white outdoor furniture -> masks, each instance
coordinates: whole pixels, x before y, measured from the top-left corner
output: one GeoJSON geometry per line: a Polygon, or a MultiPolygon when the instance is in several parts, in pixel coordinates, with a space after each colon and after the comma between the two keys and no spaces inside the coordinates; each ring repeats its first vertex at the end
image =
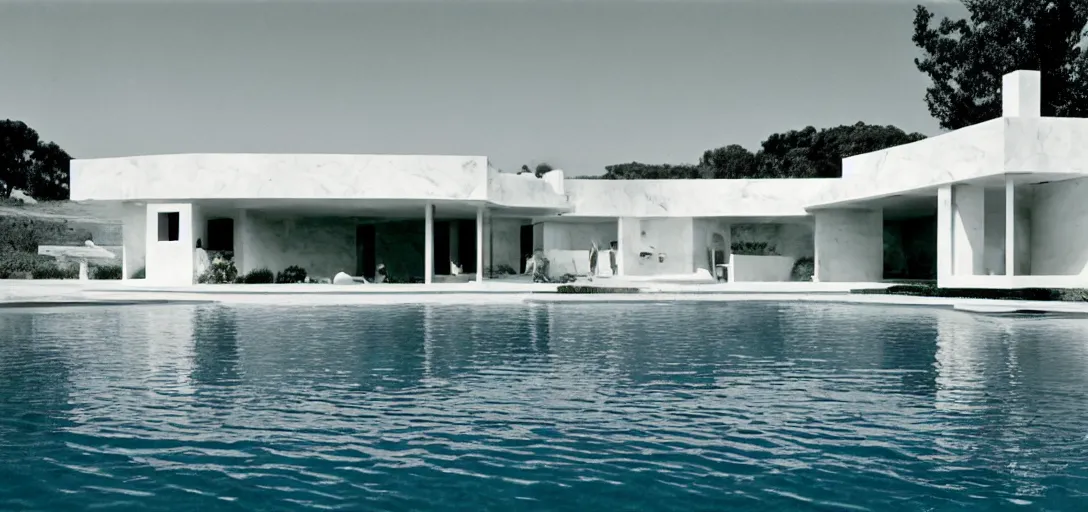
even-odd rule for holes
{"type": "Polygon", "coordinates": [[[88,241],[86,245],[82,246],[38,246],[38,254],[55,257],[58,261],[63,262],[69,259],[77,259],[79,262],[79,280],[84,281],[89,279],[88,260],[95,260],[108,261],[116,258],[115,254],[88,241]]]}
{"type": "Polygon", "coordinates": [[[730,266],[728,263],[723,263],[715,265],[715,277],[718,281],[722,281],[727,280],[730,266]]]}

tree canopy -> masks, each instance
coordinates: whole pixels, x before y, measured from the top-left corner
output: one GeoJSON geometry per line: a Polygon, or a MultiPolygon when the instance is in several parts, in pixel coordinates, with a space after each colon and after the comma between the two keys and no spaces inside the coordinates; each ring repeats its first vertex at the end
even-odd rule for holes
{"type": "Polygon", "coordinates": [[[1042,78],[1042,116],[1073,117],[1088,117],[1088,57],[1082,45],[1088,18],[1088,3],[1084,0],[962,0],[970,14],[969,19],[952,20],[944,17],[936,26],[932,23],[934,15],[922,5],[915,10],[913,43],[923,51],[923,57],[915,60],[916,67],[933,81],[924,97],[930,112],[943,129],[955,130],[1001,116],[1001,76],[1016,70],[1039,70],[1042,78]]]}
{"type": "Polygon", "coordinates": [[[860,122],[853,125],[845,125],[818,130],[812,127],[772,135],[762,142],[761,149],[754,153],[739,145],[729,145],[704,152],[698,163],[693,165],[659,165],[634,162],[607,166],[602,179],[697,179],[822,178],[839,177],[842,173],[842,158],[883,149],[924,139],[924,135],[917,133],[907,133],[897,127],[873,125],[860,122]]]}
{"type": "Polygon", "coordinates": [[[37,132],[22,122],[10,120],[0,120],[0,199],[9,197],[14,189],[20,189],[35,199],[46,200],[62,200],[69,198],[69,171],[71,156],[54,143],[40,140],[37,132]]]}

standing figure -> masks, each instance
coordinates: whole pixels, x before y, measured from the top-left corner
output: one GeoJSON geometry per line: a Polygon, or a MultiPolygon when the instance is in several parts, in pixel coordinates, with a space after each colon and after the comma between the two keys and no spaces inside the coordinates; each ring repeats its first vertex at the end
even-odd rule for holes
{"type": "Polygon", "coordinates": [[[200,279],[210,267],[210,261],[207,253],[202,246],[202,241],[198,238],[196,242],[196,247],[194,251],[194,278],[198,283],[200,279]]]}
{"type": "Polygon", "coordinates": [[[619,275],[618,274],[617,253],[618,249],[618,242],[613,240],[610,244],[610,250],[609,254],[610,260],[610,264],[613,276],[619,275]]]}

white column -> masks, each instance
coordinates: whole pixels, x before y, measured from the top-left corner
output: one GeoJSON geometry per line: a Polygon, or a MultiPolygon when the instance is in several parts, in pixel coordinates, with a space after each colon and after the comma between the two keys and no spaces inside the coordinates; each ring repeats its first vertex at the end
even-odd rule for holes
{"type": "Polygon", "coordinates": [[[937,216],[937,242],[936,240],[938,285],[943,286],[941,282],[952,276],[952,242],[953,220],[952,189],[951,185],[940,186],[937,192],[938,205],[937,216]]]}
{"type": "Polygon", "coordinates": [[[425,207],[425,243],[424,258],[425,284],[431,284],[433,280],[434,268],[434,207],[431,203],[427,203],[425,207]]]}
{"type": "Polygon", "coordinates": [[[953,185],[952,190],[953,218],[952,247],[952,274],[956,276],[984,275],[985,261],[984,227],[985,223],[985,191],[982,187],[973,185],[953,185]]]}
{"type": "Polygon", "coordinates": [[[477,208],[476,223],[476,279],[477,283],[482,283],[484,274],[484,221],[485,207],[482,205],[477,208]]]}
{"type": "Polygon", "coordinates": [[[1005,276],[1010,278],[1015,275],[1015,250],[1016,246],[1015,239],[1015,190],[1014,183],[1009,175],[1005,175],[1005,276]]]}

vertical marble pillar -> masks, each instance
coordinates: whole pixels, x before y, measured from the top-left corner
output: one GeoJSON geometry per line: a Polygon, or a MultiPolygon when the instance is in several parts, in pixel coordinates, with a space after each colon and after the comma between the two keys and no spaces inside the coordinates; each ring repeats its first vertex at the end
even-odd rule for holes
{"type": "Polygon", "coordinates": [[[880,282],[883,278],[883,211],[879,209],[872,210],[858,209],[818,210],[815,215],[814,240],[814,281],[823,282],[880,282]]]}
{"type": "Polygon", "coordinates": [[[941,280],[952,276],[952,229],[953,223],[952,189],[951,185],[940,186],[937,192],[937,237],[936,244],[938,285],[941,280]]]}
{"type": "Polygon", "coordinates": [[[985,264],[985,189],[979,186],[965,185],[954,185],[952,189],[953,216],[952,251],[952,275],[959,276],[984,275],[985,264]]]}
{"type": "Polygon", "coordinates": [[[123,207],[122,230],[122,241],[123,245],[122,254],[122,280],[129,279],[144,266],[147,242],[146,237],[147,232],[146,223],[147,219],[146,206],[126,203],[123,207]]]}
{"type": "Polygon", "coordinates": [[[484,223],[485,207],[481,205],[478,207],[476,215],[476,279],[477,283],[482,283],[484,276],[484,223]]]}
{"type": "Polygon", "coordinates": [[[1041,116],[1041,72],[1033,70],[1017,70],[1004,75],[1002,79],[1002,117],[1031,117],[1036,118],[1041,116]]]}
{"type": "Polygon", "coordinates": [[[618,243],[617,254],[617,273],[621,276],[631,275],[634,270],[632,267],[637,264],[637,260],[641,235],[641,220],[635,217],[622,217],[617,219],[617,239],[618,243]]]}
{"type": "Polygon", "coordinates": [[[425,207],[425,238],[424,261],[424,278],[425,284],[431,284],[433,280],[434,268],[434,205],[427,203],[425,207]]]}
{"type": "Polygon", "coordinates": [[[1016,244],[1015,231],[1016,213],[1015,208],[1015,188],[1014,183],[1010,177],[1006,174],[1005,179],[1005,249],[1005,275],[1010,277],[1015,275],[1016,266],[1015,263],[1016,244]]]}

